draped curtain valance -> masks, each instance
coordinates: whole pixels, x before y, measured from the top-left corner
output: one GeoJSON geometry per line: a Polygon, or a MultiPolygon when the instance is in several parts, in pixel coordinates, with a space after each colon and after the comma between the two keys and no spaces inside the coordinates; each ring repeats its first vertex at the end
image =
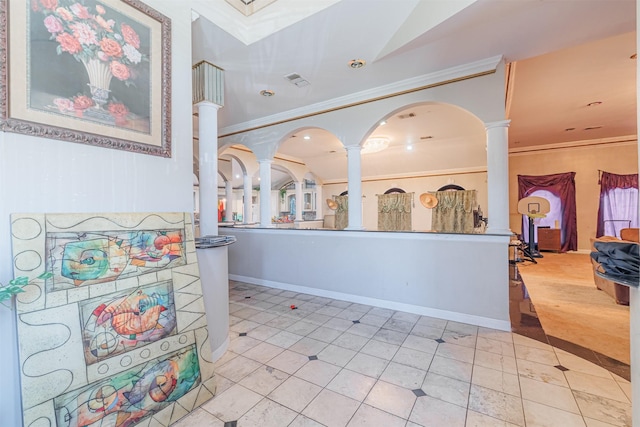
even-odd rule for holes
{"type": "Polygon", "coordinates": [[[620,175],[612,173],[606,172],[602,172],[599,181],[601,188],[601,193],[617,188],[625,189],[630,188],[638,188],[638,174],[632,174],[620,175]]]}

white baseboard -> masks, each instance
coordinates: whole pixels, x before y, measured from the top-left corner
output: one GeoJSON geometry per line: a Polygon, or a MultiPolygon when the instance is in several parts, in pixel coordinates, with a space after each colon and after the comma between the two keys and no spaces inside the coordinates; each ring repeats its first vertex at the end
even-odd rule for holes
{"type": "Polygon", "coordinates": [[[230,340],[228,336],[225,341],[216,349],[212,352],[212,357],[211,362],[214,363],[223,356],[223,355],[226,351],[230,342],[230,340]]]}
{"type": "Polygon", "coordinates": [[[272,281],[250,277],[243,276],[232,274],[228,274],[231,280],[296,292],[368,305],[399,311],[448,320],[490,328],[503,331],[511,331],[511,325],[509,321],[500,320],[456,312],[414,305],[350,294],[272,281]]]}

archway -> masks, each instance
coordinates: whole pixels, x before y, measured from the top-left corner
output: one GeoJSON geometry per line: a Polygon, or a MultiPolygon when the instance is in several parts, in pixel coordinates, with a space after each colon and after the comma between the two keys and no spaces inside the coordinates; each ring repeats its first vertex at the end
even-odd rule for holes
{"type": "MultiPolygon", "coordinates": [[[[378,228],[378,197],[391,187],[400,188],[417,196],[426,192],[434,192],[446,186],[476,190],[478,204],[487,209],[486,164],[486,133],[484,124],[477,116],[456,105],[436,102],[424,102],[402,106],[379,118],[374,122],[362,143],[362,164],[363,224],[365,229],[374,230],[378,228]]],[[[412,204],[412,230],[430,230],[432,211],[412,204]]]]}

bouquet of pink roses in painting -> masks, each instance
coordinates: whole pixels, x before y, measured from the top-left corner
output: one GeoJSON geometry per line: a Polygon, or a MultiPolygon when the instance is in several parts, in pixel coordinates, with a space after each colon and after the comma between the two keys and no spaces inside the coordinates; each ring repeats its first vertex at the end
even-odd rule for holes
{"type": "Polygon", "coordinates": [[[58,55],[69,54],[84,65],[89,78],[89,86],[91,97],[81,93],[71,98],[56,98],[53,103],[61,113],[73,113],[80,117],[90,109],[98,109],[102,115],[110,115],[117,126],[126,124],[129,108],[109,95],[112,78],[122,81],[127,87],[135,86],[134,81],[137,76],[136,68],[143,62],[148,61],[148,55],[141,51],[141,39],[130,23],[126,22],[122,15],[109,9],[98,1],[72,0],[31,0],[31,11],[44,14],[43,24],[50,35],[50,41],[57,42],[56,49],[58,55]]]}

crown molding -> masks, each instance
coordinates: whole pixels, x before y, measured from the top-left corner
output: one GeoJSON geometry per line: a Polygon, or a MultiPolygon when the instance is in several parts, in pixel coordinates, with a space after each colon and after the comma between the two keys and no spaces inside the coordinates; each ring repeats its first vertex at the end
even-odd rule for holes
{"type": "Polygon", "coordinates": [[[524,155],[532,153],[553,150],[570,149],[570,148],[594,146],[600,145],[611,144],[625,145],[628,144],[637,144],[637,135],[628,135],[626,136],[622,136],[587,140],[571,141],[559,143],[512,148],[509,149],[509,155],[517,156],[518,155],[524,155]]]}

